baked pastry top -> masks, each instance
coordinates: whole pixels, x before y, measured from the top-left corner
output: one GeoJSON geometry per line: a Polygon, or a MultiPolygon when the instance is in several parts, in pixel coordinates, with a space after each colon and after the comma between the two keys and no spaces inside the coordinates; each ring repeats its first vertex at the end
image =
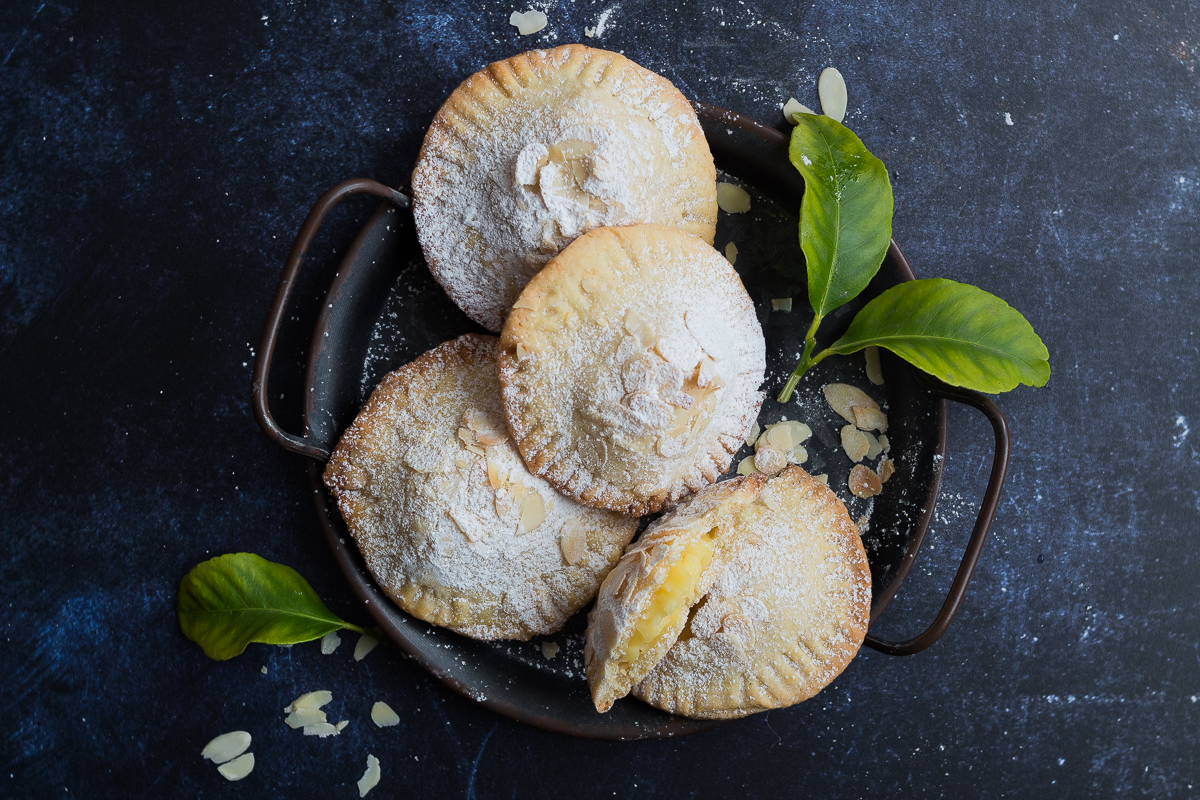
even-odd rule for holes
{"type": "Polygon", "coordinates": [[[495,337],[467,335],[441,345],[386,376],[337,445],[323,476],[376,582],[402,609],[422,619],[479,639],[524,639],[556,630],[593,597],[600,582],[636,532],[637,520],[583,506],[557,494],[545,481],[528,473],[507,433],[499,405],[495,337]]]}
{"type": "Polygon", "coordinates": [[[637,515],[655,512],[708,485],[725,472],[756,417],[764,395],[759,391],[765,368],[765,341],[752,302],[729,262],[702,240],[673,228],[651,225],[596,229],[580,237],[533,278],[516,303],[502,333],[499,366],[504,412],[526,466],[560,491],[588,505],[637,515]]]}
{"type": "Polygon", "coordinates": [[[417,232],[433,275],[468,316],[490,330],[499,331],[510,308],[529,279],[572,240],[592,228],[646,222],[675,226],[713,243],[717,215],[715,173],[711,154],[693,108],[670,82],[618,54],[574,44],[547,50],[531,51],[492,64],[465,80],[440,108],[428,130],[411,180],[417,232]]]}
{"type": "Polygon", "coordinates": [[[606,578],[590,617],[585,651],[589,681],[597,708],[602,711],[631,688],[635,696],[670,713],[699,718],[733,718],[804,701],[829,684],[853,658],[866,635],[871,601],[871,575],[857,529],[832,490],[793,465],[772,479],[756,474],[714,485],[651,526],[606,578]],[[689,558],[700,568],[688,570],[689,558]]]}

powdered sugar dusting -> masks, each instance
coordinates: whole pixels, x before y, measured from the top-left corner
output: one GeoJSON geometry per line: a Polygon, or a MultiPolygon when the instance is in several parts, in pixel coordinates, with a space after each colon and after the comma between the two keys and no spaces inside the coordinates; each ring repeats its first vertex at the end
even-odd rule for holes
{"type": "Polygon", "coordinates": [[[666,80],[613,53],[573,45],[546,51],[533,51],[493,65],[468,79],[440,110],[429,131],[413,177],[414,213],[420,239],[433,273],[454,301],[481,325],[497,331],[518,294],[531,277],[579,234],[597,227],[648,222],[679,226],[712,240],[716,219],[713,163],[696,116],[684,98],[666,80]]]}
{"type": "Polygon", "coordinates": [[[739,524],[741,536],[723,540],[738,545],[712,564],[711,590],[695,605],[689,627],[634,693],[658,707],[694,717],[734,717],[798,702],[815,694],[840,674],[859,647],[865,634],[871,598],[870,575],[854,524],[832,492],[795,466],[763,485],[758,503],[748,507],[739,524]]]}
{"type": "Polygon", "coordinates": [[[423,619],[478,638],[522,638],[553,631],[589,599],[636,529],[636,521],[586,508],[558,495],[545,481],[528,473],[504,428],[495,373],[495,338],[466,336],[443,345],[388,376],[340,442],[326,473],[326,481],[338,499],[339,507],[376,581],[405,609],[423,619]],[[564,562],[559,538],[579,524],[586,530],[586,544],[574,565],[564,562]]]}
{"type": "Polygon", "coordinates": [[[561,491],[596,506],[638,514],[654,511],[706,486],[724,472],[759,412],[766,346],[752,304],[730,264],[709,245],[672,229],[644,225],[593,231],[578,240],[530,284],[504,333],[500,368],[506,415],[527,463],[561,491]],[[530,356],[515,356],[517,344],[530,356]]]}

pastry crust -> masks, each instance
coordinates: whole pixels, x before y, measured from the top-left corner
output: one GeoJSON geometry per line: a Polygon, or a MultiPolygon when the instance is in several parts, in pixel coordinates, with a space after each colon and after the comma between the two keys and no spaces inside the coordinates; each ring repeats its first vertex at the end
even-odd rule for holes
{"type": "Polygon", "coordinates": [[[638,516],[660,510],[715,481],[727,468],[757,416],[764,395],[759,390],[765,370],[765,344],[753,304],[729,262],[702,240],[670,227],[640,225],[593,230],[577,239],[530,282],[515,305],[502,333],[499,367],[504,413],[527,467],[567,495],[592,506],[638,516]]]}
{"type": "Polygon", "coordinates": [[[648,222],[678,227],[712,243],[717,219],[715,171],[710,151],[692,106],[669,81],[618,54],[575,44],[524,53],[492,64],[464,81],[437,112],[427,133],[412,178],[415,225],[432,274],[473,321],[499,332],[510,307],[530,278],[574,238],[595,227],[648,222]]]}
{"type": "Polygon", "coordinates": [[[385,377],[337,445],[323,476],[376,582],[402,609],[421,619],[478,639],[523,639],[557,630],[589,601],[636,531],[637,520],[579,505],[557,494],[546,482],[528,473],[505,429],[496,380],[496,338],[469,334],[441,345],[385,377]]]}
{"type": "MultiPolygon", "coordinates": [[[[622,661],[638,623],[650,609],[655,596],[686,551],[704,536],[712,534],[713,564],[721,561],[723,551],[737,545],[727,540],[740,534],[736,526],[742,507],[753,502],[766,478],[757,474],[709,486],[673,512],[659,519],[648,528],[635,544],[631,545],[602,584],[594,608],[590,613],[585,643],[586,674],[596,708],[603,713],[646,677],[667,652],[687,623],[688,615],[684,613],[663,631],[660,637],[633,662],[622,661]]],[[[716,571],[710,568],[689,591],[685,603],[688,609],[708,592],[716,571]]]]}
{"type": "Polygon", "coordinates": [[[795,465],[761,485],[755,502],[739,507],[737,547],[721,549],[704,578],[707,589],[701,604],[693,609],[686,631],[633,691],[634,696],[670,713],[699,718],[733,718],[797,703],[814,696],[841,673],[860,648],[868,627],[871,597],[871,574],[858,531],[833,491],[795,465]]]}

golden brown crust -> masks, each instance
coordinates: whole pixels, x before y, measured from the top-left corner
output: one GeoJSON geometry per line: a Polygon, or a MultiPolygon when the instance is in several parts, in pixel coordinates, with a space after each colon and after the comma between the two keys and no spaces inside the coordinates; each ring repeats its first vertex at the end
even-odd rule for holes
{"type": "Polygon", "coordinates": [[[726,469],[756,417],[764,395],[759,390],[765,367],[765,344],[751,300],[730,264],[706,243],[675,229],[650,225],[595,229],[576,240],[530,282],[511,312],[501,338],[499,369],[504,412],[527,467],[564,493],[588,505],[637,516],[663,509],[716,480],[726,469]]]}
{"type": "Polygon", "coordinates": [[[714,167],[708,146],[690,103],[670,82],[616,53],[574,44],[547,50],[530,51],[493,64],[466,79],[443,104],[427,131],[412,179],[414,211],[419,237],[432,273],[454,301],[473,319],[493,331],[499,331],[510,306],[527,281],[573,238],[593,227],[647,222],[675,226],[713,243],[717,214],[714,167]],[[557,163],[546,147],[579,142],[592,149],[557,163]]]}
{"type": "Polygon", "coordinates": [[[581,506],[557,495],[545,482],[527,473],[504,428],[495,378],[496,338],[470,334],[440,346],[386,376],[336,447],[323,476],[376,582],[403,609],[421,619],[479,639],[524,639],[555,630],[588,602],[636,529],[636,521],[581,506]]]}
{"type": "Polygon", "coordinates": [[[871,603],[871,573],[856,527],[831,489],[794,465],[762,486],[758,502],[741,507],[739,549],[722,553],[723,562],[713,561],[709,591],[694,610],[686,630],[632,694],[670,713],[699,718],[733,718],[801,702],[827,686],[852,660],[866,635],[871,603]]]}

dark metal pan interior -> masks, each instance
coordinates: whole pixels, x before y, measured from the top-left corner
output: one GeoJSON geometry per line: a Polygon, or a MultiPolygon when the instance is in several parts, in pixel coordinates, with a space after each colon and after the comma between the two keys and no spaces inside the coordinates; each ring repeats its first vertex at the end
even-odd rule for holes
{"type": "MultiPolygon", "coordinates": [[[[946,403],[929,392],[908,365],[883,353],[884,386],[872,386],[865,377],[862,355],[824,360],[800,385],[792,402],[785,407],[773,399],[797,359],[811,315],[806,298],[803,259],[797,239],[798,210],[804,184],[787,160],[785,135],[751,120],[710,106],[697,106],[722,179],[744,186],[753,198],[751,211],[740,215],[720,214],[716,243],[719,250],[732,240],[739,250],[736,266],[755,303],[768,345],[767,396],[759,419],[763,425],[786,418],[807,422],[814,431],[805,468],[815,474],[824,473],[855,519],[869,517],[864,539],[873,577],[872,621],[886,607],[910,568],[928,526],[939,486],[946,439],[946,403]],[[897,471],[880,496],[869,501],[850,496],[845,484],[851,463],[842,452],[838,432],[845,423],[829,409],[818,388],[833,380],[855,384],[884,404],[897,471]],[[795,297],[792,312],[772,312],[771,298],[795,297]]],[[[383,375],[440,343],[469,331],[484,332],[452,304],[427,271],[409,213],[383,204],[369,220],[340,265],[322,309],[310,351],[305,436],[315,444],[331,450],[383,375]]],[[[322,524],[339,565],[380,626],[402,648],[452,688],[499,713],[543,729],[599,739],[636,739],[684,735],[721,724],[673,717],[632,699],[620,700],[607,715],[594,712],[583,676],[583,613],[574,617],[562,632],[527,642],[479,642],[426,624],[403,613],[374,584],[319,476],[323,465],[310,460],[309,471],[322,524]],[[554,641],[560,649],[553,660],[542,656],[541,641],[554,641]]],[[[894,243],[876,279],[861,298],[827,317],[820,338],[827,342],[839,335],[864,301],[914,275],[894,243]]]]}

